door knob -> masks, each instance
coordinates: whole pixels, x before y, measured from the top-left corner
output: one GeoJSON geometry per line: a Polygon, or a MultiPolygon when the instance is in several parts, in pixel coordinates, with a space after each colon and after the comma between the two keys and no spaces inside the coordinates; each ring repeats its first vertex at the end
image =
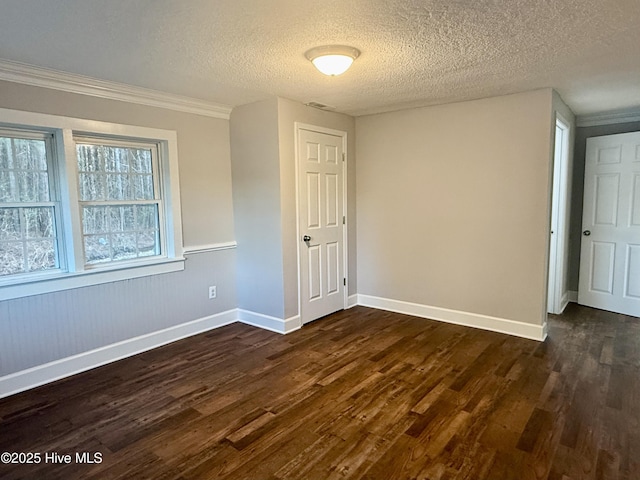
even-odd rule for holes
{"type": "Polygon", "coordinates": [[[305,242],[309,242],[311,239],[312,238],[308,235],[304,235],[303,237],[303,241],[305,242]]]}
{"type": "Polygon", "coordinates": [[[583,233],[584,236],[590,236],[591,232],[589,230],[585,230],[583,233]]]}

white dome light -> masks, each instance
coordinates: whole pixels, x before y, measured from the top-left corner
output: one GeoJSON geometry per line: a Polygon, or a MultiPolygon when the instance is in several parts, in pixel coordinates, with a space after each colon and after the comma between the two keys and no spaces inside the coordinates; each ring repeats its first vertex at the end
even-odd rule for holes
{"type": "Polygon", "coordinates": [[[319,71],[325,75],[334,76],[344,73],[351,65],[356,58],[360,55],[360,51],[353,47],[336,45],[326,46],[316,47],[310,50],[305,53],[306,58],[310,60],[319,71]]]}

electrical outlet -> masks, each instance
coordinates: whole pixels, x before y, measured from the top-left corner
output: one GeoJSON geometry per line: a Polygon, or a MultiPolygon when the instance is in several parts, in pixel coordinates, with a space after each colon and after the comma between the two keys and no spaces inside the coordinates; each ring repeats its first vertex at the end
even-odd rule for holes
{"type": "Polygon", "coordinates": [[[210,286],[209,289],[209,299],[215,299],[217,295],[217,291],[216,286],[210,286]]]}

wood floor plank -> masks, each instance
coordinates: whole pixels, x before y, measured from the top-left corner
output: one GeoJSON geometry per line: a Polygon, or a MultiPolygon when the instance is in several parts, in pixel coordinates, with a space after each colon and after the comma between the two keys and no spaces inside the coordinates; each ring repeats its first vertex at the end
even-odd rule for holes
{"type": "Polygon", "coordinates": [[[563,316],[549,316],[549,338],[544,343],[362,307],[338,312],[285,336],[241,324],[229,325],[5,399],[0,400],[0,452],[99,452],[103,462],[92,464],[0,464],[0,479],[213,479],[228,480],[357,479],[580,480],[603,479],[635,480],[640,479],[640,319],[570,304],[563,316]]]}

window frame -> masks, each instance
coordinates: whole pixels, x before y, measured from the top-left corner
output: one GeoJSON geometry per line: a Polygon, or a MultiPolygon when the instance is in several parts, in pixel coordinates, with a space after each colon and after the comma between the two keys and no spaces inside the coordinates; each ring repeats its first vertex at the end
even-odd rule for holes
{"type": "MultiPolygon", "coordinates": [[[[151,153],[151,172],[153,184],[154,198],[149,200],[138,200],[134,199],[126,200],[78,200],[80,220],[82,226],[82,211],[85,206],[111,206],[119,204],[133,205],[140,204],[157,204],[159,239],[158,237],[160,251],[158,255],[139,257],[123,260],[113,260],[103,263],[88,263],[86,256],[86,245],[84,241],[86,234],[81,226],[83,240],[82,245],[84,266],[85,270],[100,269],[107,265],[116,264],[139,263],[155,258],[165,257],[166,232],[165,223],[164,192],[163,177],[160,166],[161,159],[159,146],[157,142],[142,141],[110,137],[99,137],[94,135],[89,137],[85,136],[74,136],[74,145],[96,145],[113,147],[136,148],[149,149],[151,153]]],[[[78,171],[78,188],[80,183],[78,171]]],[[[105,170],[104,175],[109,175],[105,170]]]]}
{"type": "Polygon", "coordinates": [[[0,279],[0,301],[40,294],[183,270],[184,264],[178,166],[177,135],[175,131],[21,111],[0,108],[0,129],[15,132],[19,137],[24,131],[52,136],[49,181],[51,199],[58,205],[56,212],[57,246],[59,269],[12,275],[0,279]],[[103,141],[113,143],[153,144],[157,146],[157,181],[154,174],[154,180],[159,187],[159,215],[164,214],[164,229],[159,218],[161,255],[107,262],[103,264],[85,264],[79,184],[77,165],[76,139],[103,141]]]}
{"type": "MultiPolygon", "coordinates": [[[[0,124],[0,136],[7,138],[44,141],[47,169],[49,201],[13,202],[0,202],[1,208],[15,208],[22,209],[26,208],[49,207],[53,209],[53,220],[55,229],[54,244],[54,250],[57,266],[49,269],[18,273],[5,277],[0,277],[0,287],[2,278],[8,278],[29,281],[40,276],[58,273],[66,271],[66,256],[64,250],[61,246],[63,241],[62,220],[58,178],[55,158],[54,137],[50,131],[34,128],[24,129],[8,128],[0,124]]],[[[27,241],[23,238],[21,242],[27,241]]]]}

